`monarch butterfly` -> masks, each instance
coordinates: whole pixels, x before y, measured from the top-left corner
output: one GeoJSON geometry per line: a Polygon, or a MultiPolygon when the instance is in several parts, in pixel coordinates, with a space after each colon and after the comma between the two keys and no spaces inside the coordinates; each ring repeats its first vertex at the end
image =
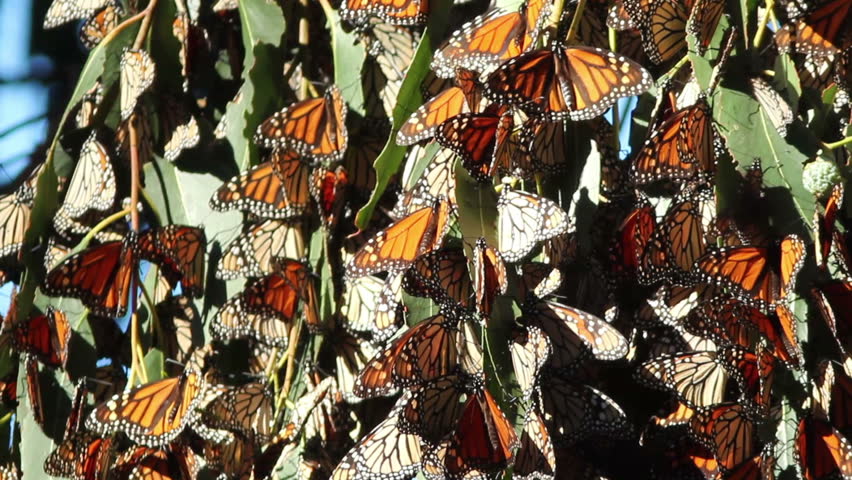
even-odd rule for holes
{"type": "Polygon", "coordinates": [[[105,472],[109,471],[114,446],[111,438],[100,438],[79,429],[67,430],[62,442],[49,454],[44,463],[44,471],[49,475],[82,479],[101,478],[105,472]]]}
{"type": "Polygon", "coordinates": [[[109,155],[106,149],[97,139],[96,133],[93,131],[84,143],[63,201],[54,217],[54,225],[59,232],[85,233],[72,229],[72,219],[78,219],[88,211],[93,210],[105,212],[114,206],[116,195],[116,179],[109,155]]]}
{"type": "Polygon", "coordinates": [[[29,404],[30,413],[32,414],[33,419],[41,428],[45,429],[45,419],[43,407],[43,402],[38,363],[34,355],[26,354],[24,358],[25,368],[25,380],[27,388],[27,397],[29,404]]]}
{"type": "Polygon", "coordinates": [[[373,163],[384,147],[384,142],[377,136],[365,136],[353,137],[352,142],[344,156],[343,165],[350,177],[350,183],[360,194],[367,195],[372,191],[376,183],[376,175],[373,167],[373,163]]]}
{"type": "Polygon", "coordinates": [[[849,26],[850,10],[851,6],[847,0],[830,0],[822,3],[814,9],[795,21],[791,28],[795,30],[790,36],[790,41],[794,42],[797,52],[819,60],[844,51],[852,42],[852,38],[848,34],[849,26]]]}
{"type": "Polygon", "coordinates": [[[527,256],[535,247],[538,243],[557,236],[568,231],[570,227],[568,216],[564,210],[551,200],[529,193],[504,188],[498,200],[497,206],[498,214],[498,249],[506,262],[516,262],[527,256]]]}
{"type": "Polygon", "coordinates": [[[455,74],[455,85],[442,91],[419,107],[400,128],[396,137],[397,144],[406,146],[414,144],[432,137],[445,121],[460,114],[467,113],[477,110],[480,102],[479,87],[472,71],[460,71],[455,74]]]}
{"type": "Polygon", "coordinates": [[[137,133],[138,156],[140,164],[144,164],[154,158],[153,146],[154,144],[152,127],[150,121],[152,117],[147,103],[143,103],[138,105],[139,112],[133,112],[128,119],[122,121],[117,128],[115,136],[115,150],[121,158],[129,161],[131,157],[129,125],[133,124],[137,133]]]}
{"type": "Polygon", "coordinates": [[[830,253],[832,244],[834,240],[835,224],[839,210],[842,206],[844,198],[844,188],[842,183],[835,185],[829,198],[825,205],[824,214],[815,211],[814,220],[815,238],[816,242],[815,251],[817,258],[817,265],[824,270],[827,268],[827,260],[830,253]]]}
{"type": "Polygon", "coordinates": [[[558,338],[568,336],[574,336],[579,338],[597,359],[610,361],[622,358],[627,354],[628,343],[618,330],[605,321],[587,312],[554,302],[541,300],[530,305],[526,305],[524,317],[527,325],[532,325],[543,329],[554,343],[556,354],[553,359],[560,357],[560,344],[566,341],[558,338]]]}
{"type": "Polygon", "coordinates": [[[530,325],[523,330],[515,332],[509,346],[515,377],[519,384],[525,399],[531,399],[538,385],[539,373],[552,354],[553,348],[550,338],[539,328],[530,325]]]}
{"type": "Polygon", "coordinates": [[[852,426],[852,410],[849,405],[848,400],[852,394],[852,379],[848,375],[846,369],[841,366],[833,366],[830,361],[824,361],[820,366],[820,370],[823,384],[819,386],[826,401],[827,405],[819,405],[822,409],[834,427],[844,431],[850,426],[852,426]]]}
{"type": "Polygon", "coordinates": [[[487,110],[483,113],[462,113],[447,120],[439,126],[436,135],[436,139],[442,146],[451,150],[460,156],[462,160],[462,165],[466,168],[473,178],[482,183],[488,183],[492,181],[497,165],[503,163],[510,163],[513,155],[511,149],[513,142],[509,139],[513,127],[512,112],[504,108],[495,110],[487,110]]]}
{"type": "Polygon", "coordinates": [[[608,27],[620,32],[636,28],[636,24],[633,20],[625,5],[625,0],[615,0],[613,4],[610,6],[606,23],[608,27]]]}
{"type": "Polygon", "coordinates": [[[712,190],[707,186],[685,188],[669,207],[665,217],[650,239],[645,240],[645,233],[640,231],[640,237],[634,241],[638,244],[646,242],[637,261],[638,280],[644,284],[652,284],[664,278],[674,284],[683,284],[686,276],[692,269],[696,261],[706,253],[708,231],[715,217],[715,204],[712,190]]]}
{"type": "Polygon", "coordinates": [[[714,134],[710,109],[705,100],[699,99],[694,105],[675,112],[665,120],[653,131],[633,161],[632,175],[636,183],[642,185],[664,180],[675,181],[689,180],[702,173],[715,171],[714,134]]]}
{"type": "Polygon", "coordinates": [[[87,19],[81,28],[80,35],[80,40],[84,47],[90,50],[96,47],[119,23],[119,18],[123,13],[120,7],[116,5],[108,4],[105,8],[93,16],[87,19]]]}
{"type": "Polygon", "coordinates": [[[269,161],[261,164],[232,179],[217,190],[209,202],[212,209],[219,211],[234,209],[246,210],[262,218],[286,219],[303,214],[310,203],[310,170],[294,152],[283,150],[276,150],[269,161]]]}
{"type": "Polygon", "coordinates": [[[74,20],[88,18],[100,9],[110,4],[111,0],[53,0],[45,16],[43,27],[45,29],[51,29],[74,20]]]}
{"type": "Polygon", "coordinates": [[[704,281],[728,288],[735,292],[741,300],[762,309],[767,310],[786,300],[795,288],[796,276],[803,265],[806,252],[804,244],[796,235],[789,235],[781,241],[780,247],[732,247],[713,250],[697,261],[693,271],[704,281]]]}
{"type": "MultiPolygon", "coordinates": [[[[796,335],[796,321],[789,309],[785,306],[778,306],[774,315],[768,315],[735,299],[724,299],[705,303],[698,311],[699,316],[711,322],[720,324],[730,333],[743,326],[755,330],[762,336],[767,339],[772,348],[772,354],[777,358],[791,365],[796,366],[800,365],[802,360],[802,353],[796,335]]],[[[722,335],[726,340],[746,346],[743,342],[737,342],[730,338],[731,334],[722,335]]],[[[707,335],[706,331],[695,333],[707,335]]]]}
{"type": "Polygon", "coordinates": [[[437,49],[431,65],[437,76],[451,78],[459,68],[487,74],[501,63],[519,55],[535,44],[544,25],[549,18],[553,2],[546,0],[531,0],[522,6],[520,11],[507,13],[501,9],[494,9],[465,24],[437,49]]]}
{"type": "Polygon", "coordinates": [[[807,414],[800,420],[797,430],[795,452],[804,477],[808,480],[816,480],[835,477],[847,478],[852,477],[852,447],[847,439],[828,422],[811,414],[807,414]]]}
{"type": "Polygon", "coordinates": [[[369,17],[374,16],[389,24],[396,25],[418,25],[424,23],[429,13],[429,0],[348,0],[340,6],[339,11],[341,18],[357,25],[366,23],[369,17]]]}
{"type": "Polygon", "coordinates": [[[505,63],[490,75],[486,81],[485,94],[494,101],[518,106],[525,110],[542,115],[547,120],[554,121],[566,119],[579,120],[588,120],[603,114],[618,98],[639,95],[650,87],[652,80],[650,74],[636,63],[622,56],[602,49],[586,47],[564,47],[556,46],[552,49],[538,49],[523,54],[505,63]]]}
{"type": "Polygon", "coordinates": [[[695,1],[682,2],[667,0],[655,0],[651,1],[639,0],[626,0],[623,4],[631,18],[641,33],[645,51],[652,62],[659,64],[672,59],[686,48],[686,34],[687,22],[695,1]]]}
{"type": "Polygon", "coordinates": [[[520,446],[515,458],[513,469],[513,478],[524,480],[555,478],[556,464],[556,458],[551,440],[545,424],[539,413],[534,410],[529,410],[525,417],[524,426],[520,441],[520,446]]]}
{"type": "MultiPolygon", "coordinates": [[[[33,200],[36,192],[28,179],[13,192],[0,197],[0,244],[0,258],[17,256],[23,244],[25,233],[29,227],[33,200]]],[[[36,177],[32,177],[33,182],[36,177]]]]}
{"type": "Polygon", "coordinates": [[[720,347],[719,351],[704,351],[677,353],[656,358],[642,364],[639,371],[639,378],[650,386],[662,386],[674,392],[680,401],[693,408],[700,408],[714,406],[723,402],[729,380],[734,380],[741,390],[748,390],[748,394],[757,391],[760,383],[759,372],[757,372],[758,356],[738,346],[720,347]]]}
{"type": "MultiPolygon", "coordinates": [[[[168,299],[156,305],[157,318],[159,322],[159,331],[158,342],[161,349],[167,357],[173,359],[182,364],[188,362],[196,345],[201,343],[200,318],[196,308],[188,297],[180,295],[168,299]]],[[[172,368],[168,363],[166,369],[172,368]]]]}
{"type": "Polygon", "coordinates": [[[361,402],[362,398],[353,393],[354,388],[357,377],[369,361],[379,352],[366,337],[357,336],[342,328],[337,328],[323,345],[325,349],[330,351],[334,359],[336,367],[335,372],[335,377],[337,384],[337,390],[346,402],[350,404],[356,404],[361,402]]]}
{"type": "Polygon", "coordinates": [[[473,257],[474,271],[474,290],[476,294],[476,301],[475,306],[478,313],[487,318],[491,314],[493,303],[496,297],[505,293],[508,286],[507,272],[501,256],[494,248],[487,245],[484,238],[480,237],[475,244],[473,257]]]}
{"type": "MultiPolygon", "coordinates": [[[[389,121],[393,116],[393,111],[402,83],[401,79],[390,77],[384,72],[375,58],[367,56],[362,67],[361,84],[364,99],[363,104],[364,117],[370,120],[383,129],[389,126],[389,121]]],[[[355,137],[353,134],[353,142],[355,137]]]]}
{"type": "Polygon", "coordinates": [[[127,120],[134,111],[140,96],[150,88],[156,76],[156,67],[150,55],[144,50],[137,50],[125,49],[122,54],[120,65],[120,106],[121,120],[127,120]]]}
{"type": "Polygon", "coordinates": [[[257,129],[253,141],[267,148],[291,150],[300,155],[317,161],[330,162],[341,161],[348,145],[348,134],[344,123],[347,113],[347,107],[337,86],[330,85],[323,97],[304,100],[293,104],[276,113],[262,123],[257,129]]]}
{"type": "Polygon", "coordinates": [[[721,468],[729,471],[753,455],[755,445],[754,438],[754,424],[748,417],[743,406],[736,404],[727,403],[712,407],[695,410],[693,415],[689,419],[691,433],[696,440],[713,452],[721,468]]]}
{"type": "Polygon", "coordinates": [[[353,257],[347,265],[345,275],[348,280],[381,271],[395,271],[409,266],[420,256],[438,248],[449,228],[451,205],[444,200],[439,200],[432,205],[417,210],[374,235],[353,257]]]}
{"type": "Polygon", "coordinates": [[[333,228],[336,224],[342,214],[342,210],[345,204],[347,188],[349,183],[347,172],[343,166],[339,166],[333,171],[320,167],[314,170],[311,175],[311,195],[316,203],[321,214],[326,228],[333,228]]]}
{"type": "Polygon", "coordinates": [[[791,108],[780,94],[769,85],[766,81],[758,77],[749,79],[754,96],[758,101],[764,114],[776,129],[781,137],[786,137],[787,133],[787,127],[794,121],[794,114],[791,108]]]}
{"type": "Polygon", "coordinates": [[[442,201],[455,205],[455,158],[455,154],[449,150],[441,150],[434,157],[421,176],[411,188],[402,195],[399,202],[392,212],[394,219],[411,214],[415,211],[442,201]]]}
{"type": "Polygon", "coordinates": [[[370,23],[371,27],[364,35],[369,55],[376,59],[380,68],[389,81],[401,82],[404,78],[415,52],[417,42],[415,37],[409,29],[403,27],[374,20],[370,23]]]}
{"type": "Polygon", "coordinates": [[[273,273],[277,258],[304,259],[306,250],[304,242],[303,225],[300,221],[292,220],[279,220],[269,219],[251,226],[231,242],[225,249],[217,267],[216,276],[224,281],[240,277],[258,277],[273,273]]]}
{"type": "Polygon", "coordinates": [[[561,271],[549,264],[540,262],[530,262],[522,265],[520,271],[519,298],[528,298],[532,295],[538,298],[543,298],[553,293],[559,289],[562,283],[563,279],[561,271]]]}
{"type": "Polygon", "coordinates": [[[167,445],[182,432],[184,428],[195,420],[195,409],[206,387],[203,376],[191,368],[186,370],[179,376],[152,382],[138,386],[115,396],[95,408],[85,422],[85,427],[102,436],[123,432],[133,441],[141,445],[157,448],[167,445]]]}
{"type": "Polygon", "coordinates": [[[387,348],[376,355],[364,368],[355,383],[353,393],[362,398],[388,395],[395,387],[412,387],[450,373],[459,365],[460,357],[459,352],[461,331],[457,327],[458,319],[445,307],[440,313],[423,321],[405,332],[387,348]]]}
{"type": "Polygon", "coordinates": [[[453,479],[474,478],[485,473],[499,471],[514,460],[513,450],[518,447],[518,440],[513,427],[508,421],[490,393],[485,388],[478,388],[467,400],[451,436],[439,443],[424,454],[423,467],[428,478],[434,478],[439,475],[453,479]]]}
{"type": "Polygon", "coordinates": [[[829,328],[842,354],[846,353],[852,345],[852,321],[849,317],[849,312],[852,312],[852,282],[844,281],[832,281],[812,288],[811,293],[815,300],[822,316],[829,328]]]}
{"type": "Polygon", "coordinates": [[[83,129],[91,126],[94,118],[98,113],[98,109],[103,99],[104,92],[103,85],[100,80],[96,80],[90,89],[84,93],[80,101],[80,105],[75,117],[77,128],[83,129]]]}
{"type": "MultiPolygon", "coordinates": [[[[66,316],[62,311],[49,307],[44,314],[33,317],[26,321],[18,322],[14,325],[13,344],[18,352],[26,352],[33,355],[46,365],[65,368],[68,355],[68,345],[71,334],[71,328],[66,316]]],[[[14,299],[12,303],[14,309],[14,299]]]]}
{"type": "Polygon", "coordinates": [[[542,417],[555,447],[569,446],[591,435],[595,435],[616,438],[624,434],[629,429],[625,414],[619,405],[602,392],[588,385],[575,385],[555,376],[544,381],[538,391],[542,417]]]}
{"type": "Polygon", "coordinates": [[[133,275],[136,275],[138,262],[138,248],[135,234],[129,234],[125,240],[105,243],[85,250],[67,258],[58,266],[49,272],[45,280],[44,289],[46,294],[56,296],[69,296],[78,298],[96,315],[111,317],[121,317],[126,313],[133,275]]]}
{"type": "Polygon", "coordinates": [[[274,419],[271,394],[268,387],[265,383],[251,382],[243,385],[229,388],[213,400],[207,407],[202,418],[204,423],[214,428],[236,431],[250,439],[255,439],[261,443],[266,444],[271,437],[274,419]]]}
{"type": "Polygon", "coordinates": [[[294,318],[300,299],[305,301],[304,311],[309,328],[316,329],[320,328],[317,310],[315,289],[306,266],[300,262],[289,260],[282,260],[276,272],[261,278],[252,283],[242,292],[226,301],[214,319],[211,330],[218,339],[226,339],[251,337],[269,345],[285,348],[289,337],[287,325],[294,318]]]}
{"type": "Polygon", "coordinates": [[[203,455],[206,462],[206,468],[227,476],[231,478],[250,478],[254,469],[253,463],[260,455],[259,448],[255,447],[255,442],[236,433],[232,441],[221,444],[210,442],[205,443],[203,455]]]}
{"type": "Polygon", "coordinates": [[[203,292],[206,240],[206,236],[203,230],[199,228],[180,225],[168,225],[143,232],[139,237],[138,246],[141,258],[157,263],[161,268],[162,272],[173,288],[179,281],[185,294],[197,297],[201,296],[203,292]]]}
{"type": "Polygon", "coordinates": [[[776,461],[772,453],[774,445],[768,444],[764,448],[760,454],[747,459],[729,472],[727,479],[736,480],[758,480],[762,479],[769,480],[775,480],[774,470],[776,461]]]}
{"type": "Polygon", "coordinates": [[[640,196],[636,206],[632,209],[622,221],[617,231],[616,237],[609,249],[609,260],[616,275],[632,277],[638,270],[639,262],[644,256],[646,247],[657,228],[656,216],[650,203],[644,196],[640,196]]]}
{"type": "MultiPolygon", "coordinates": [[[[569,156],[570,146],[568,136],[565,131],[565,121],[552,122],[544,121],[532,117],[524,124],[520,134],[520,143],[529,155],[532,172],[540,172],[544,174],[555,174],[563,172],[567,166],[566,160],[569,156]]],[[[531,172],[522,172],[527,176],[531,172]]]]}
{"type": "Polygon", "coordinates": [[[422,454],[420,438],[416,435],[403,433],[398,427],[399,413],[402,408],[407,402],[410,394],[405,393],[397,402],[386,419],[379,424],[348,452],[335,469],[331,476],[332,480],[365,480],[369,478],[406,478],[414,476],[420,468],[422,454]]]}
{"type": "Polygon", "coordinates": [[[133,447],[117,457],[110,470],[129,479],[154,480],[163,480],[195,478],[199,467],[195,455],[188,446],[178,444],[162,449],[154,449],[146,447],[133,447]]]}
{"type": "Polygon", "coordinates": [[[415,261],[411,268],[404,273],[403,280],[403,287],[409,294],[421,297],[430,298],[437,302],[452,301],[464,307],[470,306],[470,301],[473,296],[474,288],[467,265],[467,261],[462,248],[446,247],[421,256],[415,261]]]}
{"type": "Polygon", "coordinates": [[[344,325],[349,331],[368,334],[374,342],[382,343],[393,336],[402,323],[404,307],[402,303],[402,273],[389,276],[385,281],[373,276],[365,276],[355,279],[347,284],[340,309],[340,313],[345,321],[344,325]]]}
{"type": "Polygon", "coordinates": [[[171,97],[165,97],[162,105],[160,114],[163,143],[163,158],[171,162],[176,161],[183,151],[197,146],[200,140],[199,126],[195,116],[176,100],[171,97]]]}

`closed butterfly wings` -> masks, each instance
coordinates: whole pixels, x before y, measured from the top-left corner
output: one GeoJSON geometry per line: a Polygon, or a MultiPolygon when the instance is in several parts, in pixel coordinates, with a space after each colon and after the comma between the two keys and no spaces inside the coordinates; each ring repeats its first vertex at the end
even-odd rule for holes
{"type": "Polygon", "coordinates": [[[56,27],[74,20],[83,19],[88,18],[100,9],[111,3],[111,0],[54,0],[46,12],[43,28],[48,29],[56,27]]]}
{"type": "Polygon", "coordinates": [[[292,150],[300,155],[320,161],[326,162],[341,161],[348,145],[348,135],[345,124],[347,108],[340,91],[336,86],[331,85],[323,97],[309,99],[298,102],[285,108],[262,123],[258,128],[254,138],[255,142],[268,148],[287,149],[292,150]]]}
{"type": "Polygon", "coordinates": [[[474,111],[478,108],[480,97],[477,82],[472,72],[460,72],[456,73],[456,85],[442,91],[419,107],[400,128],[397,134],[396,140],[398,145],[412,145],[432,137],[444,122],[457,115],[474,111]]]}
{"type": "Polygon", "coordinates": [[[144,50],[128,50],[123,51],[120,66],[120,110],[122,120],[127,120],[135,110],[139,97],[151,87],[156,76],[156,67],[150,55],[144,50]]]}
{"type": "Polygon", "coordinates": [[[499,238],[498,247],[504,261],[511,262],[516,262],[527,256],[541,242],[557,236],[568,231],[570,226],[568,216],[563,209],[551,200],[528,193],[504,188],[498,200],[498,232],[499,238]]]}
{"type": "Polygon", "coordinates": [[[451,206],[448,202],[441,200],[430,206],[417,210],[376,234],[356,253],[347,266],[345,276],[350,279],[377,272],[403,269],[411,264],[421,255],[439,247],[449,227],[451,206]]]}
{"type": "Polygon", "coordinates": [[[263,218],[286,219],[303,214],[310,204],[310,170],[294,152],[286,150],[275,150],[268,162],[263,163],[232,179],[217,190],[210,200],[211,208],[220,211],[235,209],[245,210],[263,218]]]}
{"type": "Polygon", "coordinates": [[[674,113],[652,132],[645,144],[633,160],[632,172],[635,182],[641,185],[661,181],[681,181],[691,179],[703,173],[713,172],[715,168],[714,134],[710,109],[705,100],[700,100],[694,105],[680,110],[674,113]]]}
{"type": "Polygon", "coordinates": [[[135,442],[152,447],[162,446],[172,441],[195,417],[194,410],[206,385],[200,373],[188,369],[182,375],[145,384],[113,397],[109,400],[95,408],[86,421],[86,427],[100,434],[105,435],[122,432],[135,442]]]}
{"type": "Polygon", "coordinates": [[[55,215],[53,223],[57,231],[67,234],[71,233],[78,234],[87,233],[88,229],[77,221],[89,211],[105,212],[114,206],[117,191],[115,176],[110,157],[105,147],[98,141],[94,131],[88,138],[84,144],[63,201],[55,215]]]}

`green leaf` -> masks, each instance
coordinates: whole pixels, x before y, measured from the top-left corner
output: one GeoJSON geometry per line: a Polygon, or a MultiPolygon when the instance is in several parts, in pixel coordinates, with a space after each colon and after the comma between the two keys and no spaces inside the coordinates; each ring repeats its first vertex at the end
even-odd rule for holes
{"type": "Polygon", "coordinates": [[[720,86],[713,97],[713,118],[717,122],[718,130],[726,141],[727,147],[741,170],[745,169],[757,159],[761,160],[764,171],[764,185],[772,210],[773,224],[785,229],[779,233],[795,232],[808,239],[812,235],[809,227],[814,211],[812,195],[804,189],[802,182],[803,164],[809,158],[802,150],[815,150],[815,145],[809,145],[811,138],[802,128],[791,128],[788,137],[793,144],[782,138],[763,112],[761,105],[748,94],[745,86],[738,88],[720,86]]]}
{"type": "Polygon", "coordinates": [[[364,46],[358,42],[358,38],[353,31],[347,32],[343,28],[338,12],[329,8],[328,2],[320,2],[328,20],[328,26],[331,31],[335,78],[335,84],[341,89],[341,93],[345,100],[350,112],[354,112],[364,117],[364,97],[361,80],[363,63],[366,57],[364,46]]]}
{"type": "Polygon", "coordinates": [[[456,185],[456,195],[458,210],[458,217],[459,227],[463,236],[465,253],[472,259],[472,252],[471,247],[478,237],[484,237],[487,244],[495,247],[498,246],[497,223],[497,201],[498,197],[494,189],[493,185],[480,183],[471,177],[461,163],[457,162],[455,167],[456,185]]]}
{"type": "Polygon", "coordinates": [[[448,24],[449,0],[439,0],[433,4],[427,27],[424,32],[417,50],[401,87],[394,110],[392,129],[391,134],[383,150],[373,164],[376,171],[376,185],[367,204],[358,212],[355,223],[360,228],[365,228],[371,217],[375,208],[391,179],[398,171],[407,148],[397,145],[395,141],[397,131],[412,112],[423,103],[420,88],[423,80],[430,69],[429,65],[438,42],[443,36],[448,24]]]}
{"type": "MultiPolygon", "coordinates": [[[[210,173],[199,173],[181,170],[172,163],[156,156],[154,161],[144,166],[146,182],[145,192],[157,211],[163,224],[179,224],[203,227],[207,239],[209,255],[205,285],[205,297],[203,306],[199,305],[199,313],[205,318],[216,310],[211,307],[223,304],[226,296],[231,296],[241,290],[244,282],[240,280],[222,281],[215,278],[215,271],[224,246],[240,233],[243,216],[239,211],[218,212],[211,209],[208,200],[216,189],[222,185],[222,179],[210,173]]],[[[227,166],[217,162],[212,164],[208,163],[207,172],[214,171],[227,166]]],[[[204,155],[199,152],[191,152],[195,155],[204,155]]]]}
{"type": "Polygon", "coordinates": [[[243,83],[236,97],[238,101],[228,103],[224,116],[226,137],[232,148],[235,161],[239,171],[259,162],[258,146],[254,145],[252,140],[256,127],[281,104],[280,98],[281,90],[284,86],[282,81],[284,53],[280,47],[286,24],[282,9],[275,3],[264,0],[241,0],[239,6],[243,45],[245,49],[242,78],[243,83]]]}

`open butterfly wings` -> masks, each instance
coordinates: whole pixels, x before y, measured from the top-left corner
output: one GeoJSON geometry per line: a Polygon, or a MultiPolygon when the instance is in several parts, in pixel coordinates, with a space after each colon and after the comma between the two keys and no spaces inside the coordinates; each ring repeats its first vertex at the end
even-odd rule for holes
{"type": "Polygon", "coordinates": [[[50,272],[45,279],[44,290],[47,295],[68,296],[79,298],[94,314],[109,317],[120,317],[126,314],[132,280],[132,276],[137,274],[138,254],[135,236],[131,235],[124,241],[111,242],[87,249],[68,258],[50,272]]]}
{"type": "Polygon", "coordinates": [[[556,47],[552,49],[534,50],[509,60],[487,78],[485,94],[496,101],[518,106],[532,113],[539,114],[550,120],[587,120],[601,115],[620,98],[639,95],[652,85],[652,77],[643,67],[618,54],[601,49],[586,47],[556,47]]]}
{"type": "Polygon", "coordinates": [[[783,239],[779,247],[732,247],[711,251],[697,262],[694,271],[702,280],[732,289],[745,302],[766,310],[788,300],[790,294],[795,288],[796,276],[803,266],[806,253],[805,244],[796,235],[790,235],[783,239]]]}

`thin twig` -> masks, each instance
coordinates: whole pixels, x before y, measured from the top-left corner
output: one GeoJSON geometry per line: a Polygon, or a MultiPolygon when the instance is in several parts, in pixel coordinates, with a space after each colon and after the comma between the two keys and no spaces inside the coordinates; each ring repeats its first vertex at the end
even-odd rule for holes
{"type": "Polygon", "coordinates": [[[302,60],[302,82],[300,86],[300,100],[308,99],[308,86],[309,82],[307,80],[309,55],[307,54],[310,41],[310,36],[308,18],[308,0],[299,0],[301,11],[301,16],[299,22],[299,39],[300,51],[304,53],[302,60]]]}
{"type": "Polygon", "coordinates": [[[287,363],[284,382],[282,389],[282,394],[285,398],[288,397],[292,383],[296,360],[296,352],[298,345],[303,321],[300,319],[295,322],[290,331],[288,348],[286,353],[287,363]]]}
{"type": "Polygon", "coordinates": [[[828,143],[824,142],[821,143],[821,147],[826,150],[833,150],[837,148],[852,144],[852,136],[850,136],[835,142],[828,143]]]}
{"type": "Polygon", "coordinates": [[[586,0],[578,0],[572,19],[566,38],[565,43],[570,45],[579,29],[580,22],[586,5],[586,0]]]}
{"type": "Polygon", "coordinates": [[[766,0],[766,6],[763,17],[761,19],[754,37],[753,46],[755,48],[759,48],[762,42],[763,37],[765,32],[771,15],[773,11],[775,0],[766,0]]]}

